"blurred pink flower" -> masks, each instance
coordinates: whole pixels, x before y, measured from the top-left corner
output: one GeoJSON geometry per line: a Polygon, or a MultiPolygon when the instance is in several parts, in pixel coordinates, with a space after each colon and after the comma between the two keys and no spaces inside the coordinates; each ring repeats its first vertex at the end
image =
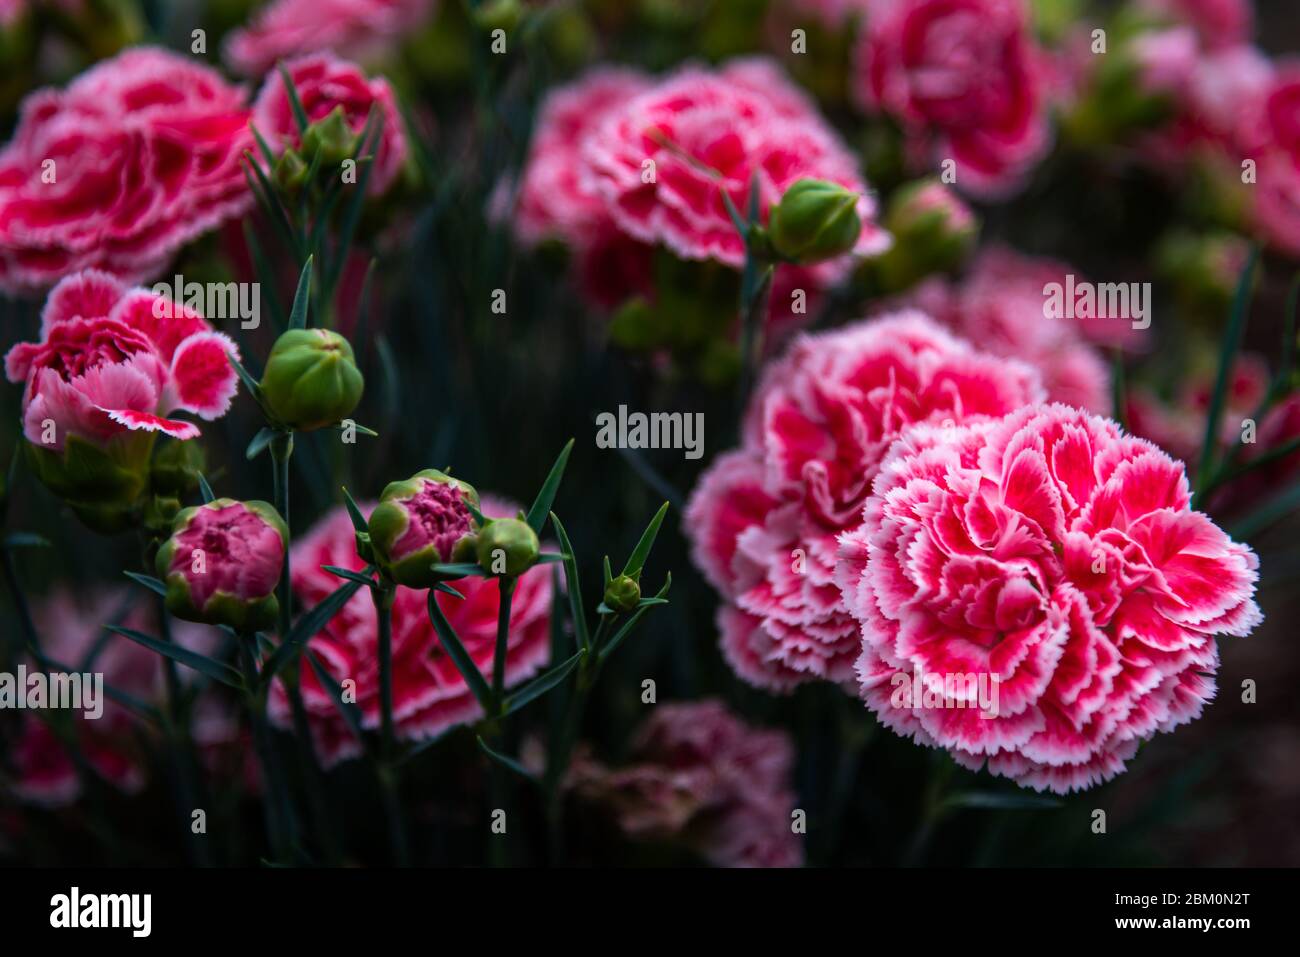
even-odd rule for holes
{"type": "Polygon", "coordinates": [[[1109,369],[1094,345],[1133,344],[1141,338],[1128,320],[1117,318],[1049,318],[1046,309],[1048,298],[1045,288],[1049,283],[1065,283],[1072,267],[1051,260],[1025,257],[1003,247],[992,246],[978,256],[965,279],[958,284],[936,279],[924,284],[900,302],[925,311],[964,338],[997,355],[1016,358],[1034,366],[1042,376],[1048,399],[1097,412],[1109,410],[1111,401],[1109,369]]]}
{"type": "Polygon", "coordinates": [[[863,649],[857,668],[863,699],[887,727],[926,746],[946,748],[961,765],[1011,778],[1023,786],[1063,793],[1093,786],[1120,773],[1143,740],[1196,718],[1213,695],[1218,659],[1215,634],[1247,635],[1263,618],[1253,599],[1259,561],[1248,547],[1234,542],[1204,514],[1191,510],[1185,469],[1162,451],[1100,417],[1054,403],[948,429],[924,425],[906,431],[891,449],[875,481],[860,527],[842,536],[837,578],[849,610],[861,621],[863,649]]]}
{"type": "MultiPolygon", "coordinates": [[[[106,633],[103,626],[111,623],[155,634],[156,618],[149,603],[122,587],[79,592],[57,590],[35,606],[33,616],[45,656],[74,672],[102,673],[105,684],[146,702],[161,701],[165,690],[162,658],[127,638],[106,633]]],[[[64,806],[80,797],[81,783],[75,762],[51,727],[34,715],[26,715],[9,758],[15,775],[15,792],[23,801],[48,806],[64,806]]],[[[73,724],[76,744],[91,767],[108,782],[128,793],[138,792],[145,784],[145,760],[136,743],[137,719],[127,708],[105,697],[102,717],[90,721],[78,713],[73,724]]],[[[172,628],[173,641],[191,650],[210,654],[219,640],[219,633],[208,627],[175,621],[172,628]]],[[[209,694],[202,697],[210,714],[230,715],[228,703],[209,694]]]]}
{"type": "Polygon", "coordinates": [[[82,74],[66,90],[40,89],[25,99],[13,138],[0,154],[0,290],[15,292],[46,288],[66,274],[90,267],[102,268],[126,281],[141,281],[157,275],[182,245],[247,209],[252,202],[240,164],[243,150],[251,145],[243,91],[225,82],[217,72],[177,53],[146,47],[130,49],[82,74]]]}
{"type": "Polygon", "coordinates": [[[796,797],[790,787],[795,758],[792,744],[785,732],[754,729],[730,713],[720,701],[710,700],[657,705],[637,733],[631,747],[630,764],[612,770],[581,753],[575,760],[567,782],[581,797],[609,809],[623,832],[634,839],[675,841],[685,845],[717,867],[797,867],[803,863],[803,848],[791,825],[796,797]]]}
{"type": "MultiPolygon", "coordinates": [[[[399,739],[418,742],[432,738],[454,726],[481,718],[482,709],[436,636],[427,611],[428,591],[398,587],[392,614],[394,727],[399,739]]],[[[380,727],[377,616],[369,590],[362,588],[306,646],[336,681],[353,680],[363,728],[380,727]]],[[[292,545],[291,562],[294,592],[301,608],[310,608],[335,591],[341,580],[322,569],[323,564],[358,570],[367,565],[356,553],[355,532],[345,509],[338,508],[292,545]]],[[[507,684],[514,685],[541,669],[549,654],[550,572],[543,566],[536,566],[520,577],[514,594],[506,671],[507,684]]],[[[437,592],[435,598],[479,668],[490,675],[494,653],[499,595],[497,579],[470,577],[455,582],[463,600],[437,592]]],[[[302,693],[316,746],[323,762],[330,765],[360,755],[361,749],[337,711],[333,699],[305,661],[300,665],[302,693]]],[[[268,712],[275,723],[286,728],[292,725],[289,701],[282,685],[277,682],[271,693],[268,712]]],[[[486,516],[515,515],[517,505],[485,495],[480,506],[486,516]]],[[[375,503],[361,503],[362,511],[369,512],[375,503]]]]}
{"type": "Polygon", "coordinates": [[[874,11],[858,44],[852,84],[862,107],[888,115],[901,124],[911,149],[932,167],[948,160],[956,161],[957,188],[983,194],[1001,194],[1017,187],[1032,164],[1048,149],[1050,138],[1047,108],[1048,64],[1034,40],[1024,0],[895,0],[874,11]]]}
{"type": "Polygon", "coordinates": [[[749,682],[779,693],[815,678],[847,683],[860,648],[856,625],[845,610],[833,577],[839,533],[856,525],[880,461],[901,430],[913,422],[960,423],[973,417],[998,416],[1043,398],[1038,376],[1028,365],[978,352],[916,312],[906,312],[830,332],[799,337],[783,358],[767,366],[748,412],[742,447],[718,458],[696,485],[683,523],[692,541],[694,562],[726,600],[718,615],[723,653],[735,671],[749,682]]]}
{"type": "Polygon", "coordinates": [[[1254,13],[1250,0],[1142,0],[1142,6],[1150,11],[1187,25],[1195,30],[1201,45],[1212,51],[1248,43],[1253,32],[1254,13]]]}
{"type": "Polygon", "coordinates": [[[584,142],[582,156],[590,189],[604,201],[611,216],[624,231],[648,244],[662,243],[683,260],[713,259],[738,268],[744,263],[742,241],[726,210],[724,193],[740,211],[746,208],[751,178],[758,177],[761,218],[795,180],[809,177],[833,181],[861,194],[858,210],[864,224],[856,252],[864,255],[887,248],[889,238],[875,223],[876,204],[857,170],[856,160],[806,97],[768,60],[741,60],[714,71],[686,65],[612,114],[584,142]]]}
{"type": "Polygon", "coordinates": [[[60,451],[71,434],[100,445],[130,430],[158,431],[179,439],[195,438],[200,432],[192,422],[165,418],[176,411],[187,411],[209,421],[226,413],[238,385],[229,357],[239,355],[235,344],[192,310],[143,289],[128,289],[109,274],[88,270],[69,276],[51,291],[43,312],[40,342],[16,344],[4,358],[8,380],[24,384],[23,417],[25,438],[39,447],[60,451]],[[46,442],[46,422],[54,422],[53,442],[46,442]]]}
{"type": "MultiPolygon", "coordinates": [[[[383,127],[375,163],[368,182],[370,195],[381,195],[394,182],[407,158],[407,144],[402,122],[391,87],[384,77],[369,79],[358,66],[328,54],[314,54],[285,63],[309,124],[322,120],[338,107],[343,108],[348,127],[356,137],[364,131],[372,106],[377,106],[382,115],[383,127]]],[[[301,148],[301,143],[291,104],[280,70],[270,72],[253,106],[252,124],[269,142],[276,156],[288,147],[301,148]]]]}
{"type": "Polygon", "coordinates": [[[273,0],[249,25],[232,32],[225,42],[224,59],[240,74],[251,76],[267,73],[281,60],[312,53],[330,51],[353,59],[366,60],[399,42],[405,34],[432,18],[438,0],[273,0]]]}

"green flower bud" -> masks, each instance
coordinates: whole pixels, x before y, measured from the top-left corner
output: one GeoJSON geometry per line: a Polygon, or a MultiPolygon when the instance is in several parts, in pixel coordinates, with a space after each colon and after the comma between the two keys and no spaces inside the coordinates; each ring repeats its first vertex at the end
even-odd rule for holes
{"type": "Polygon", "coordinates": [[[302,137],[302,156],[313,158],[320,152],[320,168],[335,167],[354,155],[357,146],[358,136],[349,128],[344,108],[342,105],[335,107],[326,117],[309,125],[302,137]]]}
{"type": "Polygon", "coordinates": [[[791,185],[772,212],[769,227],[769,238],[773,249],[784,259],[799,263],[815,263],[840,256],[853,249],[861,232],[861,222],[857,212],[858,194],[838,184],[814,179],[800,179],[791,185]]]}
{"type": "Polygon", "coordinates": [[[474,12],[474,19],[479,28],[486,33],[500,28],[508,33],[518,25],[525,12],[520,0],[484,0],[474,12]]]}
{"type": "Polygon", "coordinates": [[[363,392],[364,380],[356,366],[352,348],[346,339],[335,332],[323,329],[291,329],[282,334],[273,346],[260,384],[268,407],[275,417],[294,430],[309,431],[333,424],[349,415],[357,405],[363,392]]]}
{"type": "Polygon", "coordinates": [[[478,509],[479,496],[473,487],[438,470],[427,469],[407,480],[391,483],[385,488],[369,520],[370,548],[378,565],[391,580],[410,588],[427,589],[448,577],[434,572],[431,566],[463,561],[474,540],[475,520],[471,508],[478,509]]]}
{"type": "Polygon", "coordinates": [[[277,511],[265,501],[242,502],[224,498],[200,506],[183,509],[176,515],[171,535],[159,550],[155,560],[157,575],[166,585],[166,607],[170,613],[184,620],[228,626],[244,634],[274,626],[280,607],[274,590],[280,580],[289,532],[277,511]]]}
{"type": "Polygon", "coordinates": [[[540,543],[536,534],[527,523],[519,519],[502,518],[489,521],[479,532],[476,546],[479,566],[492,574],[518,577],[535,563],[540,552],[540,543]]]}
{"type": "Polygon", "coordinates": [[[301,188],[307,178],[308,166],[295,149],[289,148],[276,160],[272,173],[272,178],[278,188],[288,194],[294,194],[301,188]]]}
{"type": "Polygon", "coordinates": [[[610,580],[606,586],[603,598],[605,605],[614,611],[620,613],[629,612],[637,607],[641,597],[641,590],[638,582],[635,578],[625,575],[620,575],[610,580]]]}
{"type": "Polygon", "coordinates": [[[134,525],[137,508],[149,482],[150,455],[157,435],[150,432],[127,432],[115,436],[103,444],[92,443],[74,434],[65,437],[62,451],[26,441],[27,457],[33,471],[47,488],[70,505],[78,516],[90,529],[106,534],[122,531],[134,525]]]}
{"type": "Polygon", "coordinates": [[[202,445],[195,441],[184,441],[168,438],[160,438],[153,455],[150,472],[150,484],[155,493],[178,497],[182,497],[198,487],[200,474],[204,471],[206,457],[202,445]]]}

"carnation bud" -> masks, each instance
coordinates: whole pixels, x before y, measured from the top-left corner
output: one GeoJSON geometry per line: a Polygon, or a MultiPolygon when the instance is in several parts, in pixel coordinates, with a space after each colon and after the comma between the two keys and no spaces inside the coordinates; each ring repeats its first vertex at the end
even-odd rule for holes
{"type": "Polygon", "coordinates": [[[354,133],[348,124],[344,108],[340,105],[335,107],[327,116],[309,125],[302,136],[302,150],[303,156],[314,158],[320,152],[320,166],[324,168],[337,166],[347,159],[352,157],[356,150],[358,135],[354,133]]]}
{"type": "Polygon", "coordinates": [[[115,435],[100,445],[75,434],[66,435],[62,450],[46,448],[31,442],[26,443],[28,459],[34,473],[49,490],[69,504],[81,520],[91,529],[106,534],[120,532],[132,526],[140,499],[146,490],[149,480],[150,456],[155,440],[155,433],[131,431],[115,435]]]}
{"type": "Polygon", "coordinates": [[[610,580],[606,586],[603,598],[604,604],[612,610],[619,613],[626,613],[636,608],[641,598],[641,591],[638,581],[633,577],[626,575],[620,575],[610,580]]]}
{"type": "Polygon", "coordinates": [[[385,488],[369,520],[369,547],[377,564],[391,580],[410,588],[427,589],[448,577],[434,572],[432,565],[458,562],[465,558],[474,538],[475,521],[471,508],[478,509],[479,497],[474,487],[437,470],[427,469],[407,480],[391,483],[385,488]]]}
{"type": "Polygon", "coordinates": [[[276,160],[273,170],[273,179],[276,185],[284,192],[290,194],[296,193],[300,189],[307,177],[308,167],[296,150],[289,148],[276,160]]]}
{"type": "Polygon", "coordinates": [[[204,471],[206,457],[202,446],[197,442],[163,438],[155,448],[150,471],[150,484],[155,493],[180,497],[198,488],[200,474],[204,471]]]}
{"type": "Polygon", "coordinates": [[[540,543],[536,534],[527,523],[518,519],[502,518],[489,521],[479,532],[476,547],[479,566],[493,574],[518,577],[535,563],[540,552],[540,543]]]}
{"type": "Polygon", "coordinates": [[[156,556],[157,576],[166,583],[166,610],[182,620],[227,626],[244,634],[274,626],[279,608],[275,592],[281,573],[289,531],[278,513],[269,503],[258,501],[243,502],[222,498],[200,506],[183,509],[177,514],[170,535],[156,556]]]}
{"type": "Polygon", "coordinates": [[[272,348],[260,385],[266,402],[273,415],[290,428],[300,431],[311,431],[337,422],[351,413],[361,398],[365,381],[356,366],[352,348],[346,339],[333,331],[321,329],[291,329],[281,335],[272,348]]]}
{"type": "Polygon", "coordinates": [[[510,32],[517,26],[525,11],[519,0],[487,0],[478,5],[474,13],[474,19],[479,28],[485,32],[500,29],[510,32]]]}
{"type": "Polygon", "coordinates": [[[970,209],[947,185],[934,178],[927,178],[903,186],[892,196],[884,224],[894,238],[893,246],[873,261],[868,268],[876,282],[876,293],[894,293],[907,288],[930,274],[950,271],[960,264],[974,244],[979,224],[970,209]]]}
{"type": "Polygon", "coordinates": [[[861,232],[861,222],[857,212],[858,194],[836,183],[804,178],[791,185],[771,213],[769,236],[772,247],[784,259],[799,263],[815,263],[840,256],[853,249],[861,232]]]}

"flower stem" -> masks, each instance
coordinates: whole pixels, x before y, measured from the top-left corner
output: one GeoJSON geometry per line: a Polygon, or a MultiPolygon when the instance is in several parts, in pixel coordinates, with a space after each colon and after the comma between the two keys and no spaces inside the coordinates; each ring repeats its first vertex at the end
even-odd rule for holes
{"type": "Polygon", "coordinates": [[[265,813],[269,838],[277,863],[286,863],[290,859],[295,838],[292,811],[288,801],[288,794],[274,750],[265,713],[265,692],[259,690],[259,672],[257,662],[257,637],[251,634],[240,634],[239,640],[255,749],[260,763],[267,794],[265,813]]]}
{"type": "Polygon", "coordinates": [[[509,576],[505,576],[499,579],[499,607],[497,632],[493,663],[493,702],[496,709],[500,709],[504,700],[506,677],[506,665],[513,594],[516,584],[516,578],[509,576]]]}
{"type": "MultiPolygon", "coordinates": [[[[293,432],[281,432],[270,442],[270,450],[273,459],[274,503],[287,529],[290,525],[289,490],[289,463],[294,445],[293,432]]],[[[290,571],[290,547],[285,547],[279,590],[279,629],[282,638],[288,635],[292,620],[292,593],[290,571]]]]}
{"type": "Polygon", "coordinates": [[[379,683],[381,711],[382,755],[385,762],[391,761],[394,755],[395,746],[393,718],[392,655],[392,609],[396,592],[396,585],[381,576],[380,584],[371,589],[378,620],[379,683]]]}

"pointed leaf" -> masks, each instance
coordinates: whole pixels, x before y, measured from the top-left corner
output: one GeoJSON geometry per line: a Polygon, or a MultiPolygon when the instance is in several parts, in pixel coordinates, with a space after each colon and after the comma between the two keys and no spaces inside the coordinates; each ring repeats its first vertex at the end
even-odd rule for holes
{"type": "Polygon", "coordinates": [[[313,258],[309,255],[304,262],[291,308],[289,319],[289,329],[302,329],[306,327],[307,318],[311,294],[311,278],[313,267],[313,258]]]}
{"type": "Polygon", "coordinates": [[[669,508],[669,502],[664,502],[644,531],[642,536],[623,569],[622,574],[636,579],[640,574],[651,550],[660,527],[669,508]]]}
{"type": "Polygon", "coordinates": [[[520,709],[560,684],[580,663],[588,653],[584,649],[577,652],[563,663],[535,678],[514,693],[507,696],[502,711],[502,715],[508,715],[520,709]]]}
{"type": "Polygon", "coordinates": [[[246,459],[251,461],[261,454],[279,434],[278,430],[268,427],[262,427],[250,442],[245,453],[246,459]]]}
{"type": "Polygon", "coordinates": [[[292,114],[300,137],[306,132],[309,122],[291,75],[283,62],[278,62],[277,67],[284,85],[285,91],[290,103],[292,114]]]}
{"type": "Polygon", "coordinates": [[[443,647],[466,681],[467,685],[486,711],[491,712],[492,696],[491,689],[438,604],[436,598],[436,590],[429,591],[428,604],[429,615],[443,647]]]}
{"type": "MultiPolygon", "coordinates": [[[[603,663],[626,638],[631,632],[643,615],[647,613],[654,603],[644,605],[644,601],[624,624],[605,644],[599,651],[599,661],[603,663]]],[[[657,599],[664,599],[670,588],[672,581],[671,573],[669,573],[663,586],[655,597],[657,599]]]]}
{"type": "Polygon", "coordinates": [[[571,438],[564,447],[552,467],[542,487],[527,514],[526,522],[534,532],[540,534],[553,503],[563,476],[575,440],[571,438]]]}
{"type": "Polygon", "coordinates": [[[167,592],[166,584],[155,577],[129,571],[123,573],[130,579],[154,592],[159,595],[165,597],[167,592]]]}
{"type": "Polygon", "coordinates": [[[1224,332],[1220,350],[1219,365],[1207,415],[1204,437],[1196,479],[1196,492],[1203,492],[1209,482],[1216,450],[1219,440],[1222,414],[1226,405],[1228,386],[1247,322],[1255,272],[1261,251],[1257,245],[1252,247],[1249,257],[1238,282],[1228,325],[1224,332]]]}
{"type": "Polygon", "coordinates": [[[237,689],[244,689],[244,683],[241,675],[237,670],[224,663],[180,646],[159,639],[135,630],[109,624],[108,630],[136,642],[153,651],[176,662],[201,673],[216,681],[237,689]]]}
{"type": "Polygon", "coordinates": [[[514,773],[535,784],[539,783],[536,776],[519,762],[492,749],[481,736],[477,736],[477,741],[480,749],[491,759],[514,773]]]}
{"type": "Polygon", "coordinates": [[[266,684],[294,659],[303,645],[322,630],[362,586],[362,582],[350,581],[338,588],[297,620],[262,668],[262,682],[266,684]]]}
{"type": "Polygon", "coordinates": [[[368,533],[368,522],[364,516],[347,488],[343,487],[342,489],[345,500],[346,507],[355,531],[359,533],[368,533]]]}
{"type": "Polygon", "coordinates": [[[202,499],[204,504],[208,504],[215,500],[215,496],[205,476],[201,472],[198,475],[198,483],[202,499]]]}
{"type": "Polygon", "coordinates": [[[575,632],[580,650],[590,648],[590,634],[582,603],[580,579],[571,543],[564,528],[553,511],[550,515],[552,524],[556,531],[565,558],[563,564],[565,572],[566,586],[575,632]]]}
{"type": "Polygon", "coordinates": [[[361,712],[357,705],[344,701],[340,685],[320,662],[314,653],[308,649],[305,653],[305,657],[320,683],[326,690],[343,720],[364,748],[366,744],[361,722],[361,712]]]}

